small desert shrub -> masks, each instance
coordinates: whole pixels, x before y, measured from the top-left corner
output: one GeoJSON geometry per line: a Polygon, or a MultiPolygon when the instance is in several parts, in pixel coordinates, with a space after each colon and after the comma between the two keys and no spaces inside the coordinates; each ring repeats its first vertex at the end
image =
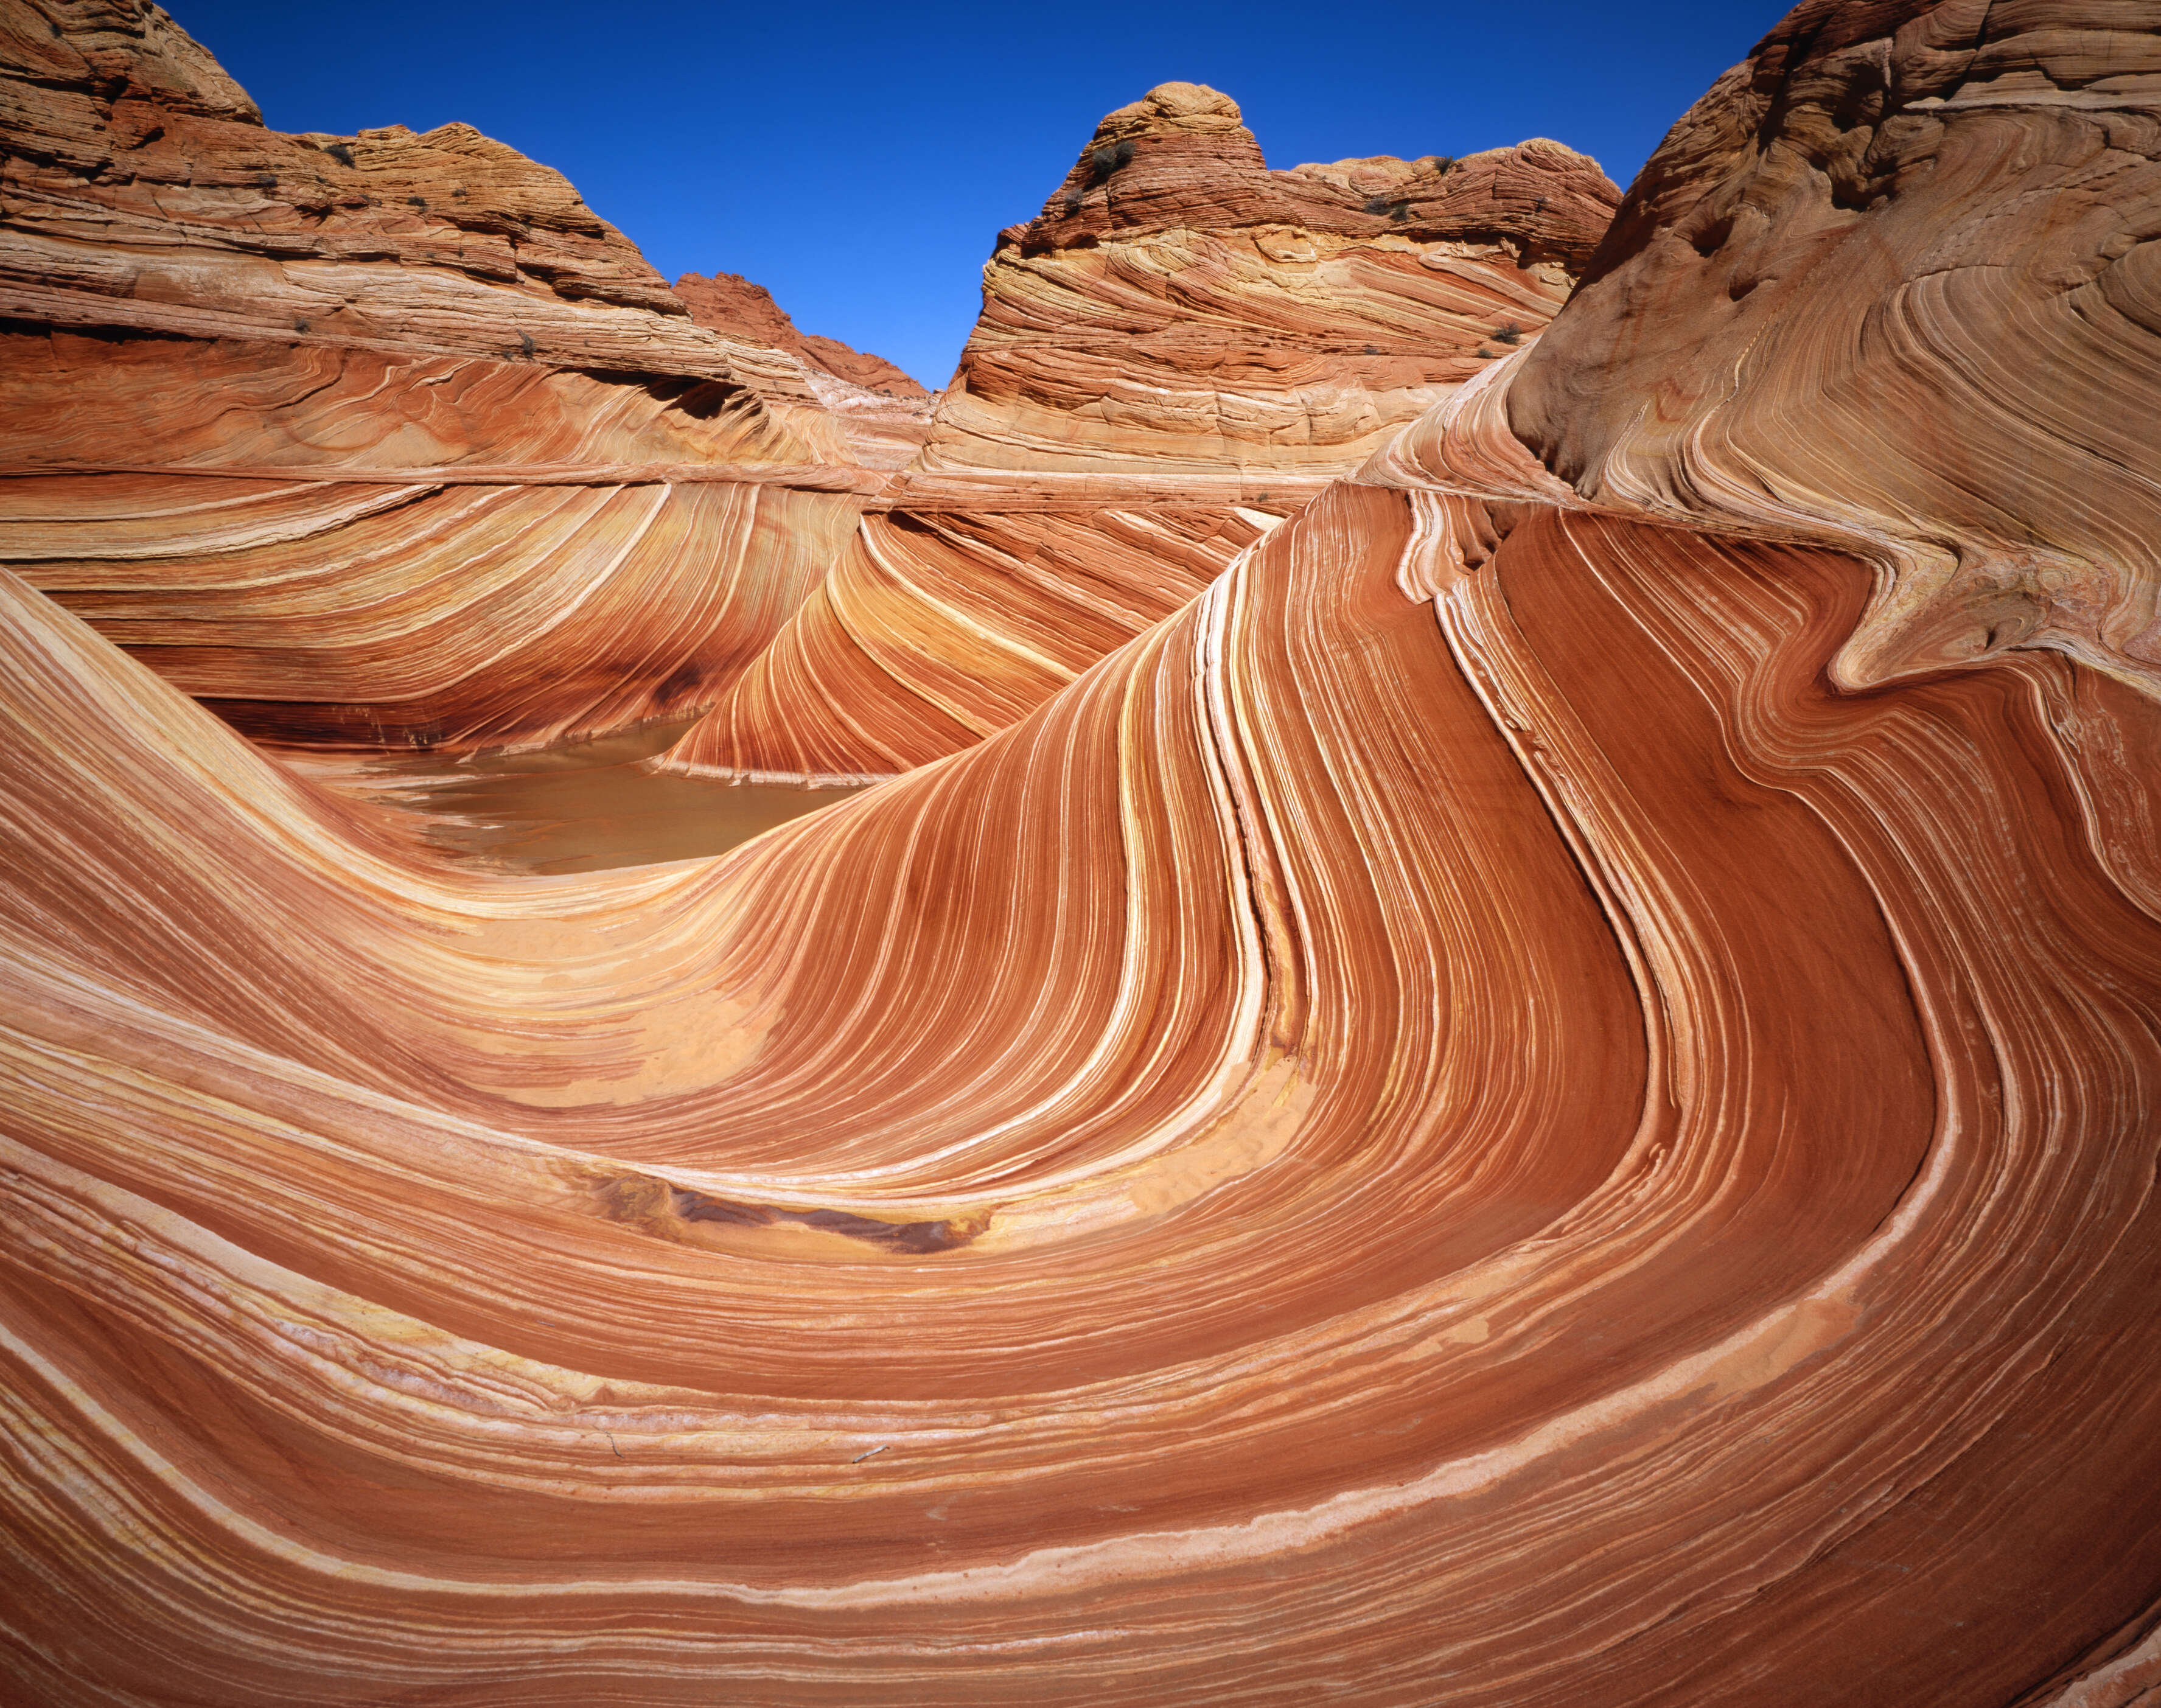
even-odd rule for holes
{"type": "Polygon", "coordinates": [[[1490,336],[1497,342],[1507,346],[1514,346],[1519,343],[1523,336],[1523,330],[1514,322],[1505,322],[1492,331],[1490,336]]]}
{"type": "Polygon", "coordinates": [[[343,143],[336,143],[329,146],[323,151],[347,168],[355,166],[355,158],[349,144],[343,143]]]}
{"type": "Polygon", "coordinates": [[[1092,182],[1101,183],[1132,161],[1134,156],[1134,144],[1129,140],[1095,148],[1090,152],[1089,161],[1092,182]]]}

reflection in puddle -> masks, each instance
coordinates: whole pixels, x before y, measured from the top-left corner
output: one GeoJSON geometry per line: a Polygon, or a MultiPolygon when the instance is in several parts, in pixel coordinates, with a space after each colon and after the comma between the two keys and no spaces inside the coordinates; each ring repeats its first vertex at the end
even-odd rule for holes
{"type": "Polygon", "coordinates": [[[609,739],[541,752],[457,758],[424,754],[334,754],[280,751],[276,756],[289,768],[341,794],[406,812],[423,820],[426,841],[460,864],[525,873],[581,872],[720,854],[779,824],[861,793],[860,789],[735,784],[648,772],[638,762],[666,748],[688,726],[676,721],[609,739]]]}

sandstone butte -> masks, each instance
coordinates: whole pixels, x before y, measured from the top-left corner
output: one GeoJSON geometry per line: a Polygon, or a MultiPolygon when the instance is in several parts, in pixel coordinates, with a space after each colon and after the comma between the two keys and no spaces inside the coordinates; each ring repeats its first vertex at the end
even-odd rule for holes
{"type": "Polygon", "coordinates": [[[2161,1687],[2161,7],[2125,0],[1808,0],[1681,119],[1592,242],[1534,174],[1597,190],[1560,150],[1266,172],[1221,96],[1173,84],[1112,117],[1040,219],[1000,239],[982,322],[908,464],[796,355],[703,329],[560,180],[467,133],[279,138],[164,13],[122,0],[6,18],[7,575],[2,575],[0,1439],[8,1700],[39,1704],[1476,1705],[1476,1708],[2131,1708],[2161,1687]],[[544,879],[454,868],[240,733],[351,742],[371,727],[305,707],[442,706],[446,742],[607,726],[763,683],[703,750],[717,769],[851,703],[837,652],[860,606],[914,638],[924,703],[1013,708],[921,733],[943,756],[715,858],[544,879]],[[953,636],[1057,628],[1105,539],[1145,540],[1247,511],[1252,542],[1159,577],[1025,693],[953,636]],[[930,555],[957,585],[1015,560],[988,618],[922,586],[930,555]]]}

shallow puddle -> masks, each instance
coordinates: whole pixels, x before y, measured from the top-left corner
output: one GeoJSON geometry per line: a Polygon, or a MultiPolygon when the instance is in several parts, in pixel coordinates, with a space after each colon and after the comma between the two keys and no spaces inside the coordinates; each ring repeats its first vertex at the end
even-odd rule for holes
{"type": "Polygon", "coordinates": [[[638,763],[670,745],[688,726],[671,723],[598,742],[541,752],[452,758],[427,754],[337,754],[279,752],[281,763],[339,794],[408,813],[422,820],[425,840],[461,864],[525,873],[581,872],[720,854],[774,826],[861,793],[860,788],[820,789],[724,782],[648,772],[638,763]]]}

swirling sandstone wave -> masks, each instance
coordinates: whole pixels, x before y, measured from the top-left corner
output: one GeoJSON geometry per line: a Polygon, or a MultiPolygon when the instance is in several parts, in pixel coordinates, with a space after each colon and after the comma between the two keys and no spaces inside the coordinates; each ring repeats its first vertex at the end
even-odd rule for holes
{"type": "Polygon", "coordinates": [[[1431,405],[1546,325],[1618,196],[1589,159],[1544,139],[1455,161],[1377,158],[1271,173],[1231,98],[1200,86],[1173,82],[1108,116],[1036,221],[1004,232],[984,274],[984,308],[951,384],[940,395],[923,451],[888,488],[820,591],[661,766],[736,777],[883,775],[944,756],[1008,725],[1107,652],[1176,610],[1255,538],[1431,405]]]}
{"type": "MultiPolygon", "coordinates": [[[[0,580],[0,803],[16,856],[0,872],[8,1212],[0,1251],[4,1667],[40,1703],[1267,1703],[2127,1708],[2160,1679],[2161,1273],[2161,701],[2036,631],[1986,658],[1854,686],[1840,669],[1903,562],[1874,534],[1824,535],[1874,501],[1880,459],[1823,468],[1814,513],[1662,509],[1548,467],[1510,429],[1543,353],[1490,367],[1155,623],[985,740],[716,859],[560,879],[479,879],[424,862],[382,820],[315,792],[51,600],[0,580]]],[[[1810,6],[1779,42],[1950,27],[1955,6],[1810,6]]],[[[1956,387],[1938,401],[1945,435],[1979,445],[1996,414],[1956,387]]],[[[2117,397],[2122,364],[2067,362],[2065,409],[2117,397]]],[[[2036,534],[2091,496],[2022,486],[2036,534]]],[[[2116,524],[2151,530],[2155,506],[2126,483],[2116,524]]]]}
{"type": "Polygon", "coordinates": [[[1512,426],[1554,471],[1587,497],[1772,534],[1834,539],[1884,565],[1883,584],[1838,669],[1854,685],[1989,659],[2006,648],[2044,643],[2138,681],[2161,667],[2161,566],[2148,523],[2161,463],[2153,405],[2161,371],[2161,8],[2045,0],[1867,6],[1811,0],[1690,110],[1645,169],[1597,253],[1558,340],[1528,357],[1508,404],[1512,426]]]}
{"type": "Polygon", "coordinates": [[[687,714],[712,701],[828,568],[879,467],[897,463],[889,401],[808,371],[791,355],[704,331],[629,242],[589,211],[563,178],[461,124],[418,135],[395,125],[346,138],[275,133],[206,53],[154,5],[48,6],[16,0],[0,8],[0,117],[6,147],[0,271],[0,557],[254,732],[289,742],[529,747],[687,714]]]}
{"type": "Polygon", "coordinates": [[[1868,587],[1851,560],[1554,513],[1520,523],[1433,615],[1397,586],[1416,506],[1347,487],[1281,532],[1190,612],[981,747],[719,862],[572,882],[462,886],[399,862],[49,608],[15,596],[11,679],[36,685],[5,748],[40,884],[14,913],[17,1273],[46,1291],[11,1329],[31,1678],[229,1700],[444,1700],[477,1687],[574,1702],[628,1674],[635,1700],[1245,1700],[1352,1669],[1354,1700],[1992,1700],[2103,1647],[2151,1594],[2153,1130],[2161,937],[2122,874],[2151,785],[2105,758],[2155,733],[2150,705],[2060,663],[1848,701],[1821,677],[1868,587]],[[1853,1609],[1988,1632],[1952,1653],[1860,1643],[1853,1609]]]}

